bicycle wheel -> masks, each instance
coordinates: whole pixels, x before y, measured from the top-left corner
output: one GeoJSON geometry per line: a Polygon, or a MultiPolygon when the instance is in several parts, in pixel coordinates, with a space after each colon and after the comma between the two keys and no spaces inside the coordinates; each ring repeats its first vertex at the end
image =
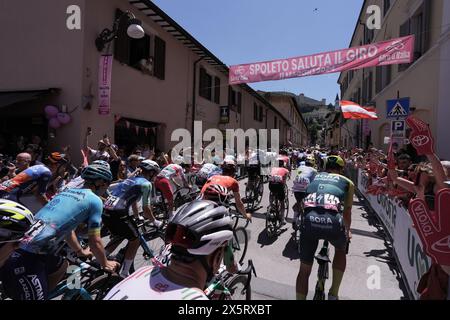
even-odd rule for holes
{"type": "Polygon", "coordinates": [[[256,199],[256,203],[259,205],[261,202],[263,197],[264,189],[264,185],[261,179],[260,179],[256,189],[257,195],[256,199]]]}
{"type": "MultiPolygon", "coordinates": [[[[90,285],[84,289],[91,295],[92,300],[102,300],[111,289],[121,281],[124,279],[117,275],[105,274],[93,280],[90,285]]],[[[70,300],[84,300],[81,294],[73,295],[70,300]]]]}
{"type": "Polygon", "coordinates": [[[246,197],[246,209],[249,210],[253,209],[254,207],[254,190],[247,185],[245,193],[246,197]]]}
{"type": "MultiPolygon", "coordinates": [[[[225,287],[229,290],[231,299],[233,300],[251,300],[251,287],[250,283],[246,288],[247,280],[248,280],[247,276],[240,274],[242,275],[236,275],[234,276],[229,280],[225,283],[225,287]]],[[[221,300],[223,300],[222,298],[221,296],[221,300]]]]}
{"type": "Polygon", "coordinates": [[[248,236],[247,232],[244,227],[237,227],[233,232],[232,246],[233,252],[235,259],[238,263],[242,265],[243,262],[245,257],[248,245],[248,236]]]}

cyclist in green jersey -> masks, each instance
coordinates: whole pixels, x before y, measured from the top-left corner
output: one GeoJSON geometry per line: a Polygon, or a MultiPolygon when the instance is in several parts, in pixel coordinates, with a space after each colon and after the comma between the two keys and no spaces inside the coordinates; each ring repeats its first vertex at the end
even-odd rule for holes
{"type": "Polygon", "coordinates": [[[328,240],[335,248],[335,254],[333,262],[333,277],[332,284],[328,296],[328,300],[337,300],[339,288],[346,268],[346,253],[348,244],[351,237],[350,227],[351,225],[351,212],[353,203],[354,185],[349,179],[342,175],[345,164],[344,160],[338,156],[329,156],[325,165],[326,172],[319,173],[308,187],[306,193],[306,197],[304,201],[304,212],[300,228],[300,257],[301,263],[296,285],[297,299],[305,301],[308,290],[308,282],[319,240],[328,240]]]}

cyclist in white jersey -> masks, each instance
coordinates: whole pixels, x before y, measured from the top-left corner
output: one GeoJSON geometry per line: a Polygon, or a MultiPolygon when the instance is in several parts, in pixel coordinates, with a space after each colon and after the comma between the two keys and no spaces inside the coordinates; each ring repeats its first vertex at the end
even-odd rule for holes
{"type": "Polygon", "coordinates": [[[171,256],[169,265],[166,267],[160,264],[141,268],[114,287],[106,296],[104,300],[208,300],[203,291],[207,283],[219,269],[228,243],[232,237],[232,221],[228,209],[211,201],[203,200],[195,200],[179,209],[169,224],[166,230],[166,242],[171,244],[171,256]]]}

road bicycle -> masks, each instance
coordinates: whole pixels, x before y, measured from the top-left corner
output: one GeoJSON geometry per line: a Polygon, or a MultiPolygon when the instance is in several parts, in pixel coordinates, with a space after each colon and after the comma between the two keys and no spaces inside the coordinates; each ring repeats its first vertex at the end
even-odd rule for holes
{"type": "Polygon", "coordinates": [[[278,236],[283,225],[282,220],[282,215],[284,215],[284,219],[288,216],[289,210],[289,189],[284,185],[285,191],[284,189],[285,194],[284,205],[284,212],[282,212],[281,204],[282,204],[279,198],[275,196],[272,192],[270,192],[269,199],[269,206],[267,210],[266,217],[266,230],[269,237],[273,237],[278,236]]]}
{"type": "Polygon", "coordinates": [[[264,191],[264,186],[263,179],[260,175],[256,175],[253,179],[248,181],[245,191],[245,195],[246,209],[250,211],[254,211],[260,204],[261,203],[264,191]]]}
{"type": "Polygon", "coordinates": [[[256,271],[254,266],[252,260],[248,260],[248,264],[247,268],[234,274],[227,271],[225,265],[222,265],[217,274],[213,278],[207,287],[204,291],[207,297],[211,300],[251,300],[252,293],[251,286],[252,272],[256,278],[256,271]]]}

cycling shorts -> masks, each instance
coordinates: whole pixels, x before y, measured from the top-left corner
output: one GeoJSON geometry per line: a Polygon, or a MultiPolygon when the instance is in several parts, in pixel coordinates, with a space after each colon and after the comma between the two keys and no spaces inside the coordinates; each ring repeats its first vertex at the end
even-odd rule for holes
{"type": "Polygon", "coordinates": [[[301,203],[305,198],[307,195],[307,193],[305,192],[294,192],[294,195],[297,203],[301,203]]]}
{"type": "Polygon", "coordinates": [[[328,240],[337,250],[346,251],[348,240],[346,234],[342,215],[334,211],[327,210],[320,208],[313,208],[307,210],[303,216],[300,228],[300,261],[307,264],[312,264],[314,260],[314,256],[320,240],[328,240]]]}
{"type": "Polygon", "coordinates": [[[48,282],[48,276],[54,273],[60,269],[64,262],[64,257],[49,254],[45,255],[41,255],[18,249],[11,256],[0,271],[0,278],[7,296],[14,300],[48,300],[49,293],[48,282]]]}
{"type": "Polygon", "coordinates": [[[102,220],[106,228],[114,235],[126,238],[126,239],[131,241],[137,239],[139,235],[137,229],[133,220],[129,215],[128,210],[115,210],[113,211],[105,210],[102,217],[102,220]]]}
{"type": "Polygon", "coordinates": [[[157,190],[159,190],[162,194],[164,198],[164,199],[168,201],[168,203],[173,203],[173,190],[170,182],[168,178],[162,177],[157,177],[155,182],[155,186],[157,190]]]}
{"type": "Polygon", "coordinates": [[[261,166],[259,164],[253,165],[254,164],[250,165],[249,166],[247,170],[249,179],[249,180],[253,180],[258,176],[261,174],[261,166]]]}
{"type": "Polygon", "coordinates": [[[283,201],[285,200],[285,195],[286,197],[285,190],[286,187],[284,183],[269,183],[269,189],[270,191],[278,200],[283,201]]]}

